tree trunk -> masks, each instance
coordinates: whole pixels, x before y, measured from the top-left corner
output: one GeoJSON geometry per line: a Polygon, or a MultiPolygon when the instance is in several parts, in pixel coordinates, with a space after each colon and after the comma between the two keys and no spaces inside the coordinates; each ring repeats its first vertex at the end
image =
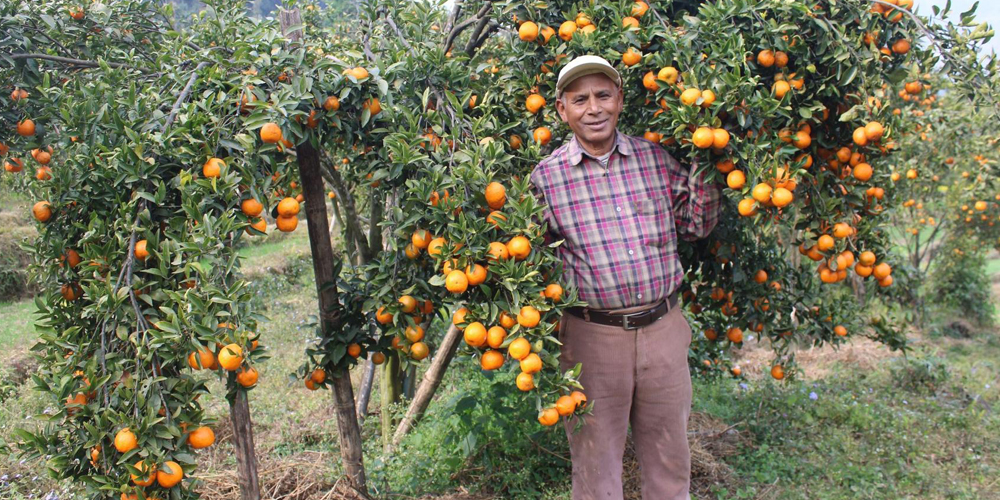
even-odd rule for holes
{"type": "Polygon", "coordinates": [[[375,365],[369,355],[366,361],[361,385],[358,392],[356,407],[357,417],[359,422],[359,426],[362,425],[364,420],[367,415],[369,402],[374,379],[375,365]]]}
{"type": "Polygon", "coordinates": [[[462,333],[455,325],[451,325],[445,335],[430,366],[425,374],[405,416],[397,428],[392,440],[392,446],[397,446],[425,411],[441,382],[462,338],[462,333]]]}
{"type": "Polygon", "coordinates": [[[412,400],[414,396],[416,381],[416,365],[411,364],[407,367],[403,381],[403,396],[405,399],[412,400]]]}
{"type": "Polygon", "coordinates": [[[253,434],[247,394],[245,390],[237,390],[235,399],[230,405],[231,422],[233,429],[233,442],[238,471],[237,478],[240,489],[240,500],[261,500],[257,466],[257,462],[254,450],[253,434]]]}
{"type": "MultiPolygon", "coordinates": [[[[329,335],[340,327],[340,318],[336,313],[339,302],[335,271],[337,267],[334,257],[328,223],[318,151],[306,140],[297,147],[298,163],[305,204],[306,217],[319,304],[320,322],[323,335],[329,335]]],[[[342,460],[345,472],[355,488],[363,492],[367,492],[365,472],[362,455],[362,441],[354,404],[353,388],[348,370],[340,369],[332,374],[334,402],[337,419],[342,460]]]]}
{"type": "Polygon", "coordinates": [[[390,407],[399,401],[402,394],[401,374],[399,358],[399,353],[394,350],[387,355],[380,379],[381,415],[381,424],[383,444],[384,448],[388,449],[391,443],[391,439],[395,426],[390,407]]]}

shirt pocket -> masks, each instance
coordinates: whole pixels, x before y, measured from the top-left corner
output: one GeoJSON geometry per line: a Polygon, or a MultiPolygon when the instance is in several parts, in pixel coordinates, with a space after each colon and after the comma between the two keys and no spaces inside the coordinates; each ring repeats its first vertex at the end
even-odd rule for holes
{"type": "Polygon", "coordinates": [[[656,247],[666,246],[672,238],[673,228],[673,220],[670,199],[665,196],[654,196],[635,201],[634,206],[641,233],[641,240],[644,245],[656,247]]]}

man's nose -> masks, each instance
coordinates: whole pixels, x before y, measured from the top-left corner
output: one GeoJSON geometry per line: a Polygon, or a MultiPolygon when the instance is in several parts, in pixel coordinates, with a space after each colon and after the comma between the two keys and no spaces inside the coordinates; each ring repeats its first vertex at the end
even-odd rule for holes
{"type": "Polygon", "coordinates": [[[600,113],[602,109],[600,106],[599,101],[596,96],[592,96],[588,99],[587,106],[587,112],[591,114],[596,114],[600,113]]]}

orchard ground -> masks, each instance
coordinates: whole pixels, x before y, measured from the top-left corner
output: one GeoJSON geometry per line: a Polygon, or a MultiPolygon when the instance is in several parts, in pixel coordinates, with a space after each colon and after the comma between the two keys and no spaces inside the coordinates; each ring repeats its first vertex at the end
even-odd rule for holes
{"type": "MultiPolygon", "coordinates": [[[[1000,393],[1000,332],[992,328],[979,330],[945,311],[933,311],[927,331],[909,331],[912,350],[907,358],[859,337],[842,349],[804,349],[797,358],[802,368],[799,380],[777,383],[765,376],[771,352],[749,338],[738,360],[745,378],[715,383],[695,382],[690,437],[693,454],[693,489],[696,498],[1000,498],[1000,453],[998,404],[1000,393]]],[[[514,402],[495,395],[478,399],[504,376],[487,377],[471,363],[457,363],[420,426],[391,457],[382,454],[378,422],[381,409],[376,390],[364,428],[367,463],[377,498],[466,499],[495,498],[569,499],[568,450],[560,428],[543,430],[525,418],[535,409],[510,407],[514,402]]],[[[302,361],[302,348],[314,331],[306,325],[316,299],[306,233],[302,231],[286,236],[273,236],[243,251],[246,272],[269,319],[261,327],[261,340],[274,357],[263,365],[259,389],[249,393],[264,498],[299,499],[338,499],[339,453],[330,393],[309,391],[288,377],[302,361]]],[[[20,460],[3,447],[15,426],[33,427],[29,416],[46,411],[46,398],[31,389],[30,375],[36,365],[28,352],[37,337],[31,325],[34,306],[30,300],[0,302],[0,499],[76,498],[74,485],[47,480],[42,462],[20,460]]],[[[219,444],[201,455],[204,466],[197,474],[204,499],[234,499],[237,489],[225,399],[219,396],[206,403],[208,413],[216,419],[219,444]]],[[[637,498],[639,472],[633,458],[627,455],[625,472],[629,498],[637,498]]],[[[27,212],[21,200],[0,207],[0,217],[27,212]]],[[[1000,259],[990,264],[996,298],[1000,288],[1000,259]]],[[[220,381],[212,381],[213,394],[225,391],[220,381]]],[[[356,387],[360,380],[360,369],[354,375],[356,387]]]]}

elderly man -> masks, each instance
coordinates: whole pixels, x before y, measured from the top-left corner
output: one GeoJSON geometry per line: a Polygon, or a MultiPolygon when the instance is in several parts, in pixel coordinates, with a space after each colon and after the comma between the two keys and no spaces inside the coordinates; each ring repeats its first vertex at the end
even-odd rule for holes
{"type": "Polygon", "coordinates": [[[582,362],[582,382],[594,411],[577,432],[573,420],[565,422],[572,455],[572,499],[622,499],[622,462],[627,430],[630,424],[642,475],[642,495],[645,500],[689,499],[690,459],[686,433],[692,393],[687,357],[692,331],[677,305],[676,292],[684,276],[677,251],[677,238],[691,240],[706,237],[716,225],[720,205],[718,188],[682,166],[655,143],[618,133],[616,125],[623,106],[622,79],[608,61],[596,56],[580,56],[561,70],[557,83],[556,110],[575,135],[536,167],[530,178],[536,192],[549,207],[545,217],[550,231],[565,243],[556,250],[564,264],[566,278],[588,305],[563,318],[559,335],[563,344],[561,362],[564,370],[582,362]]]}

